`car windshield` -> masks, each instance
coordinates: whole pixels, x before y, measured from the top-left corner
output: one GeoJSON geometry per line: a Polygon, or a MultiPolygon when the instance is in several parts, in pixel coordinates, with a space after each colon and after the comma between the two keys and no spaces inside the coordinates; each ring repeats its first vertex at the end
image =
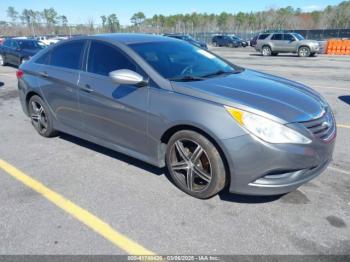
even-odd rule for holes
{"type": "Polygon", "coordinates": [[[299,41],[304,40],[304,37],[302,35],[295,33],[293,34],[299,41]]]}
{"type": "Polygon", "coordinates": [[[21,49],[41,49],[44,47],[42,46],[37,42],[39,41],[19,41],[18,43],[21,49]]]}
{"type": "Polygon", "coordinates": [[[175,81],[193,81],[202,80],[206,78],[231,73],[239,72],[241,68],[231,65],[209,52],[184,42],[166,41],[160,41],[162,42],[140,43],[129,44],[129,46],[151,65],[160,75],[167,79],[175,81]]]}

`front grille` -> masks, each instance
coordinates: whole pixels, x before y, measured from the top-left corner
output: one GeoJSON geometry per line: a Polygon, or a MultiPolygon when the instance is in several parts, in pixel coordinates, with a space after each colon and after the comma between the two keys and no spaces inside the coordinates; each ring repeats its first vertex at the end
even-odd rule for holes
{"type": "Polygon", "coordinates": [[[315,137],[325,141],[329,139],[331,137],[335,130],[335,125],[334,120],[332,114],[328,109],[321,117],[309,121],[303,122],[302,123],[315,137]]]}

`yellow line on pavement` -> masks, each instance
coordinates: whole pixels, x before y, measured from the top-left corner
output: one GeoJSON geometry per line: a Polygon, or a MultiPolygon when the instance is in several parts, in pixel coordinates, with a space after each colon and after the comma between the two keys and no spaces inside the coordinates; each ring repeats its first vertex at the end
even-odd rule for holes
{"type": "Polygon", "coordinates": [[[337,123],[337,127],[345,128],[349,128],[350,130],[350,125],[338,124],[337,123]]]}
{"type": "Polygon", "coordinates": [[[61,195],[50,189],[38,181],[25,174],[8,163],[1,159],[0,160],[0,168],[7,172],[7,173],[27,186],[32,189],[63,210],[68,213],[105,238],[124,251],[129,254],[136,255],[154,255],[154,253],[148,250],[137,243],[118,232],[105,222],[94,215],[65,198],[61,195]]]}

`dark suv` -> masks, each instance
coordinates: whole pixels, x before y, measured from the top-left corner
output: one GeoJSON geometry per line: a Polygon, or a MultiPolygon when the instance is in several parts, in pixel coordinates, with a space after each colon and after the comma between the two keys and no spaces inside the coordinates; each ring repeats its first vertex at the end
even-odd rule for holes
{"type": "Polygon", "coordinates": [[[217,35],[212,38],[212,44],[215,46],[221,46],[234,47],[238,47],[242,46],[245,47],[249,44],[245,41],[244,41],[238,37],[230,35],[217,35]]]}
{"type": "Polygon", "coordinates": [[[28,60],[33,56],[39,51],[44,48],[37,40],[27,39],[6,39],[0,47],[0,65],[11,64],[17,66],[28,60]]]}

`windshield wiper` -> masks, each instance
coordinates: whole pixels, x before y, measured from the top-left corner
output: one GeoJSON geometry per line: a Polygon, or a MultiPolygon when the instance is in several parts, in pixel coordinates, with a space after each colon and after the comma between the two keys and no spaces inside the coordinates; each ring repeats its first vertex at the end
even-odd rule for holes
{"type": "Polygon", "coordinates": [[[212,77],[227,74],[235,74],[240,72],[242,71],[232,71],[234,70],[227,71],[223,70],[220,70],[216,71],[212,73],[207,74],[203,76],[200,77],[205,78],[212,77]]]}
{"type": "Polygon", "coordinates": [[[188,75],[184,76],[171,78],[168,78],[168,80],[173,81],[184,81],[182,82],[189,81],[200,81],[205,79],[204,77],[200,77],[188,75]]]}

